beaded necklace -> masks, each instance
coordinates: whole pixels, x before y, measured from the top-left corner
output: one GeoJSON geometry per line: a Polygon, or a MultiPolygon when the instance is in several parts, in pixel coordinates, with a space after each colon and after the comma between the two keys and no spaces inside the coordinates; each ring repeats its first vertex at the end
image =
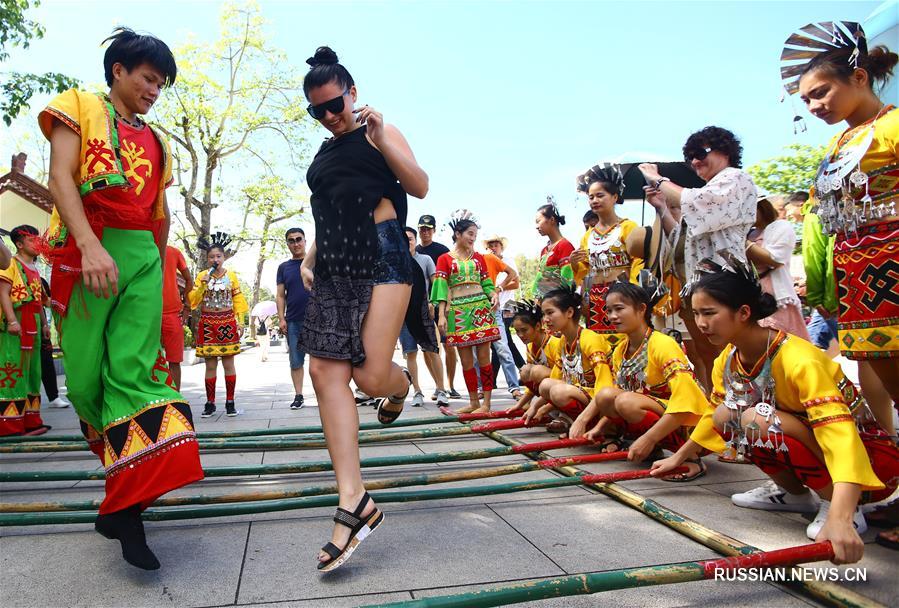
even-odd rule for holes
{"type": "Polygon", "coordinates": [[[622,364],[616,374],[616,385],[624,391],[633,392],[640,392],[645,386],[647,377],[646,374],[646,369],[648,365],[648,348],[649,340],[653,332],[653,328],[648,328],[636,352],[629,358],[626,357],[627,342],[625,342],[622,364]]]}

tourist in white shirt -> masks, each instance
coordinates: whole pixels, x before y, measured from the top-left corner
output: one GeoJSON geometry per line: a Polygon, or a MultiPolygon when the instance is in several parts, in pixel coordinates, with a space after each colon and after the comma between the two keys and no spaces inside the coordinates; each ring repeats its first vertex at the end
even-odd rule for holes
{"type": "MultiPolygon", "coordinates": [[[[720,254],[725,250],[741,261],[746,262],[745,247],[746,235],[754,223],[756,212],[757,190],[749,175],[741,170],[742,146],[732,132],[719,127],[709,126],[689,136],[683,147],[684,159],[707,185],[700,188],[685,188],[660,175],[657,165],[647,163],[638,166],[649,185],[645,188],[647,200],[656,210],[671,243],[678,243],[681,232],[686,231],[684,246],[685,276],[679,277],[687,287],[697,279],[697,266],[700,260],[708,258],[720,263],[727,262],[720,254]]],[[[680,313],[697,348],[699,360],[693,361],[696,373],[707,389],[711,389],[710,375],[714,359],[720,351],[696,327],[686,298],[680,313]]]]}

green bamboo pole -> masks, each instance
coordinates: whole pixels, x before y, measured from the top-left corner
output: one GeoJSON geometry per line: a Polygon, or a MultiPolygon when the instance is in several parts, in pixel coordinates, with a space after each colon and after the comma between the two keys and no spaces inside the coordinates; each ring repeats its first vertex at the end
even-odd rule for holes
{"type": "MultiPolygon", "coordinates": [[[[399,466],[413,464],[425,464],[482,459],[516,454],[512,447],[498,445],[498,447],[402,456],[392,456],[365,458],[359,462],[363,468],[399,466]]],[[[291,474],[329,471],[333,469],[331,460],[312,461],[280,464],[209,467],[204,468],[204,477],[230,477],[291,474]]],[[[42,471],[24,472],[20,471],[0,472],[0,482],[35,482],[101,480],[105,479],[105,470],[72,470],[70,471],[42,471]]]]}
{"type": "MultiPolygon", "coordinates": [[[[587,445],[588,441],[570,440],[555,440],[531,444],[521,444],[517,446],[502,446],[426,454],[419,454],[404,456],[387,456],[362,459],[360,463],[363,468],[400,466],[410,464],[425,464],[482,459],[531,452],[536,452],[587,445]]],[[[279,464],[212,467],[204,468],[204,476],[209,477],[216,477],[274,475],[329,471],[333,468],[330,460],[313,461],[279,464]]],[[[101,470],[75,470],[73,471],[20,471],[6,472],[0,471],[0,482],[39,482],[62,481],[105,480],[105,472],[101,470]]]]}
{"type": "MultiPolygon", "coordinates": [[[[310,425],[306,426],[225,431],[204,431],[196,433],[199,439],[234,438],[323,433],[322,425],[310,425]]],[[[461,421],[459,416],[451,416],[442,415],[429,417],[400,419],[388,425],[377,422],[366,422],[359,425],[360,430],[371,430],[450,423],[461,421]]],[[[57,442],[66,442],[70,441],[84,443],[84,435],[80,434],[72,434],[8,437],[0,437],[0,444],[15,444],[52,441],[57,442]]]]}
{"type": "MultiPolygon", "coordinates": [[[[530,472],[552,466],[557,466],[561,463],[576,464],[591,462],[602,462],[627,459],[627,452],[579,455],[540,461],[533,461],[502,466],[434,474],[423,473],[411,476],[385,479],[364,483],[367,490],[374,490],[455,482],[530,472]]],[[[332,494],[337,493],[336,483],[326,485],[308,486],[293,490],[258,491],[213,495],[197,495],[162,498],[152,504],[156,507],[234,503],[260,501],[332,494]]],[[[0,513],[50,512],[71,511],[86,511],[99,509],[102,500],[85,500],[87,501],[63,502],[55,501],[23,503],[0,503],[0,513]]]]}
{"type": "MultiPolygon", "coordinates": [[[[292,438],[264,439],[216,439],[199,441],[199,448],[205,450],[284,450],[326,448],[326,442],[323,436],[315,435],[311,438],[296,439],[292,438]]],[[[363,444],[438,437],[445,437],[471,434],[473,427],[460,426],[451,428],[385,432],[383,431],[371,431],[359,434],[359,443],[363,444]]],[[[46,442],[30,444],[0,444],[0,453],[34,453],[87,451],[87,443],[65,442],[46,442]]]]}
{"type": "MultiPolygon", "coordinates": [[[[600,481],[616,481],[644,478],[648,476],[649,470],[642,470],[566,477],[488,485],[390,492],[375,492],[371,495],[378,503],[408,502],[484,496],[588,484],[600,481]]],[[[164,521],[242,515],[275,512],[337,505],[338,497],[334,495],[327,495],[230,504],[220,504],[166,508],[150,508],[144,511],[143,519],[149,521],[164,521]]],[[[93,523],[98,513],[91,511],[0,514],[0,527],[16,526],[93,523]]]]}
{"type": "MultiPolygon", "coordinates": [[[[758,548],[747,544],[709,528],[654,501],[613,483],[588,484],[601,493],[637,510],[683,535],[723,555],[730,556],[747,555],[760,552],[758,548]]],[[[858,593],[833,583],[815,581],[799,582],[783,583],[789,587],[814,598],[822,603],[840,608],[887,608],[879,603],[858,593]]],[[[522,443],[515,439],[498,432],[490,432],[488,436],[505,445],[513,447],[522,443]]],[[[582,475],[583,471],[571,466],[562,466],[551,469],[566,476],[575,476],[582,475]]],[[[547,455],[542,453],[529,453],[528,457],[535,459],[543,459],[547,455]]]]}
{"type": "Polygon", "coordinates": [[[559,577],[493,587],[477,591],[373,605],[363,608],[485,608],[552,598],[591,594],[615,590],[713,579],[718,572],[740,569],[751,569],[791,566],[832,559],[833,552],[830,541],[745,556],[628,568],[559,577]]]}
{"type": "MultiPolygon", "coordinates": [[[[514,428],[521,428],[525,426],[525,422],[518,420],[502,420],[473,425],[448,428],[427,428],[418,430],[394,431],[371,431],[359,434],[358,443],[363,444],[456,436],[485,432],[493,429],[514,428]]],[[[290,438],[266,439],[212,439],[199,441],[199,448],[206,450],[289,450],[323,448],[327,445],[323,434],[315,434],[303,439],[290,438]]],[[[85,451],[87,447],[86,443],[68,442],[48,442],[41,443],[21,444],[0,444],[0,453],[32,453],[85,451]]]]}

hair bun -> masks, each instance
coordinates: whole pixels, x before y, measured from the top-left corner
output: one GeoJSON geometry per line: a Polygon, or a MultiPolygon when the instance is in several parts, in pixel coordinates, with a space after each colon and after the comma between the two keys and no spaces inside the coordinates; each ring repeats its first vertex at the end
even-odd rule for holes
{"type": "Polygon", "coordinates": [[[322,46],[317,48],[314,56],[307,59],[306,63],[314,68],[320,65],[334,65],[339,63],[337,54],[328,46],[322,46]]]}
{"type": "Polygon", "coordinates": [[[885,81],[892,75],[894,67],[899,63],[899,55],[883,45],[879,45],[870,51],[867,56],[864,65],[873,80],[885,81]]]}

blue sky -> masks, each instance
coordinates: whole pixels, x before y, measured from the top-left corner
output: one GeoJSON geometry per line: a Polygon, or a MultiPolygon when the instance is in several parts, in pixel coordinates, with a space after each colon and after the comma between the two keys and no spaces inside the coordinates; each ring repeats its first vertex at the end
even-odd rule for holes
{"type": "MultiPolygon", "coordinates": [[[[410,218],[427,211],[442,219],[459,206],[478,212],[484,231],[503,233],[512,240],[511,251],[535,255],[541,246],[533,229],[534,210],[552,193],[570,219],[563,232],[574,242],[581,236],[580,217],[587,208],[574,192],[574,176],[596,162],[628,156],[649,159],[679,159],[682,142],[693,131],[712,123],[729,128],[743,139],[745,165],[779,154],[783,146],[792,142],[821,144],[836,130],[807,116],[808,133],[794,136],[790,102],[780,103],[779,56],[784,39],[807,22],[837,19],[862,21],[879,5],[878,1],[802,2],[261,2],[272,43],[285,50],[293,65],[301,67],[319,44],[330,44],[354,75],[362,103],[372,104],[403,131],[430,179],[431,191],[425,201],[410,200],[410,218]]],[[[46,36],[27,52],[15,51],[7,65],[20,70],[65,72],[89,82],[102,81],[102,49],[97,45],[116,24],[154,33],[175,48],[190,33],[211,40],[217,32],[218,2],[166,2],[46,1],[32,14],[46,26],[46,36]]],[[[639,208],[629,208],[627,213],[639,220],[639,208]]]]}

